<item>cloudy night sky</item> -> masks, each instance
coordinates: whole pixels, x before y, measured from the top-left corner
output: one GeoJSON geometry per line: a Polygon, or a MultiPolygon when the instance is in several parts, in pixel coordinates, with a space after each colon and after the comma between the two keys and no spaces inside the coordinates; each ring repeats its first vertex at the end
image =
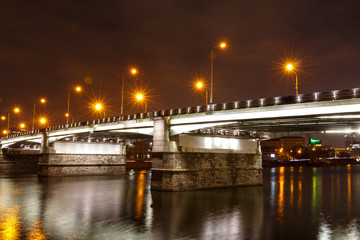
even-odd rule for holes
{"type": "Polygon", "coordinates": [[[209,88],[210,70],[209,52],[221,41],[227,41],[227,49],[216,49],[214,64],[214,103],[218,103],[294,94],[294,76],[283,72],[285,61],[294,61],[299,80],[299,93],[305,93],[359,87],[360,63],[360,1],[321,1],[305,0],[283,1],[196,1],[192,0],[154,1],[93,1],[32,1],[0,0],[0,61],[1,97],[0,112],[5,114],[15,106],[21,107],[21,114],[14,116],[13,124],[24,120],[31,126],[34,102],[37,107],[37,115],[47,114],[52,124],[65,123],[68,91],[71,95],[70,111],[76,122],[98,117],[89,110],[89,103],[99,98],[104,102],[107,116],[118,116],[120,112],[122,75],[135,66],[139,73],[136,77],[126,77],[125,115],[142,110],[140,106],[134,105],[133,91],[140,89],[145,91],[150,111],[200,105],[205,105],[205,94],[194,90],[195,78],[203,78],[209,88]],[[84,91],[77,95],[73,89],[80,84],[84,91]],[[48,99],[45,107],[39,104],[40,96],[48,99]]]}

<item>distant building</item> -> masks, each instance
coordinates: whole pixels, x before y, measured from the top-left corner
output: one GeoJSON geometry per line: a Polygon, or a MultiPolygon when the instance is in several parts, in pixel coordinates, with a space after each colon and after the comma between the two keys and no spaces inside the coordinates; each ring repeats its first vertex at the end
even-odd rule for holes
{"type": "Polygon", "coordinates": [[[351,145],[355,143],[356,141],[357,143],[357,135],[354,133],[348,133],[350,134],[345,134],[345,147],[348,151],[349,150],[351,149],[351,145]]]}
{"type": "Polygon", "coordinates": [[[300,157],[303,153],[306,148],[306,142],[304,137],[282,137],[278,138],[261,141],[261,146],[263,157],[263,159],[270,160],[276,160],[285,161],[291,159],[295,156],[300,157]]]}
{"type": "Polygon", "coordinates": [[[150,159],[151,157],[152,142],[148,141],[138,141],[140,142],[135,142],[127,146],[126,153],[128,159],[150,159]]]}

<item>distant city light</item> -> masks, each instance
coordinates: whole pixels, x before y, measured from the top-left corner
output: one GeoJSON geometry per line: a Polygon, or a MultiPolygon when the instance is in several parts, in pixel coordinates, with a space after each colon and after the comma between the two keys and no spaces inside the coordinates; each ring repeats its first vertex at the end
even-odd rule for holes
{"type": "Polygon", "coordinates": [[[41,103],[45,103],[46,101],[47,100],[43,98],[41,99],[40,100],[41,103]]]}

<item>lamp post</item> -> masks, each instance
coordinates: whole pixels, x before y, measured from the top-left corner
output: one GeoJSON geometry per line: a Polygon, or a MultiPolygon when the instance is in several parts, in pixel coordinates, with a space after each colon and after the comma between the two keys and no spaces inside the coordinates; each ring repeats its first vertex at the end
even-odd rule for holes
{"type": "Polygon", "coordinates": [[[286,67],[287,71],[292,72],[295,74],[295,90],[297,96],[298,94],[298,77],[295,70],[294,71],[294,67],[293,64],[287,64],[286,67]]]}
{"type": "Polygon", "coordinates": [[[144,98],[144,94],[140,93],[137,93],[135,97],[136,97],[136,99],[139,103],[143,102],[144,104],[144,110],[146,114],[147,111],[147,103],[144,98]]]}
{"type": "MultiPolygon", "coordinates": [[[[95,109],[100,115],[101,117],[101,110],[103,107],[101,103],[95,103],[94,107],[95,109]]],[[[105,110],[104,112],[104,116],[103,116],[105,119],[105,110]]]]}
{"type": "Polygon", "coordinates": [[[208,91],[206,87],[204,85],[202,81],[199,81],[195,83],[195,87],[199,90],[203,90],[201,89],[205,88],[205,102],[207,106],[208,104],[208,91]]]}
{"type": "MultiPolygon", "coordinates": [[[[32,130],[36,129],[35,128],[36,111],[36,103],[34,103],[33,114],[33,119],[32,130]]],[[[41,98],[40,101],[41,104],[45,104],[46,103],[46,99],[45,98],[41,98]]]]}
{"type": "MultiPolygon", "coordinates": [[[[124,73],[122,77],[122,83],[121,98],[121,111],[120,115],[122,116],[123,115],[124,103],[124,94],[125,80],[125,76],[129,74],[128,73],[124,73]]],[[[137,69],[133,68],[130,70],[130,74],[134,75],[137,74],[137,69]]]]}
{"type": "MultiPolygon", "coordinates": [[[[8,112],[7,121],[7,134],[8,136],[11,131],[10,130],[10,122],[11,112],[8,112]]],[[[16,114],[20,112],[20,109],[17,107],[16,106],[13,110],[16,114]]],[[[6,117],[4,116],[1,117],[2,120],[6,120],[6,117]]]]}
{"type": "MultiPolygon", "coordinates": [[[[69,123],[70,111],[70,91],[68,91],[68,95],[67,108],[67,113],[65,115],[67,120],[66,121],[67,125],[69,123]]],[[[77,92],[81,92],[82,90],[81,86],[77,86],[76,88],[75,86],[75,91],[77,92]]]]}
{"type": "Polygon", "coordinates": [[[221,45],[216,46],[211,49],[210,56],[210,63],[211,67],[210,72],[210,104],[214,103],[213,102],[213,67],[214,55],[214,51],[215,49],[221,47],[219,48],[223,48],[222,49],[226,47],[226,43],[222,42],[222,43],[219,44],[221,45]]]}

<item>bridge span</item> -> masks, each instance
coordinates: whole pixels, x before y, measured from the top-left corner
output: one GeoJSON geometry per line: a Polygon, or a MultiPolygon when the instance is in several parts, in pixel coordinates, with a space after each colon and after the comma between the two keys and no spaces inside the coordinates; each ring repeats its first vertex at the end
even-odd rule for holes
{"type": "Polygon", "coordinates": [[[64,175],[99,174],[109,173],[116,174],[125,172],[125,157],[127,140],[135,139],[148,139],[153,141],[153,149],[152,188],[162,190],[184,190],[204,188],[258,184],[262,184],[261,165],[261,154],[259,142],[260,133],[280,134],[286,132],[296,133],[323,132],[337,130],[344,130],[358,132],[360,124],[360,88],[349,89],[281,97],[242,101],[149,112],[117,117],[113,117],[50,127],[43,129],[8,136],[1,139],[2,148],[9,151],[15,146],[19,147],[28,144],[40,145],[38,174],[46,176],[64,175]]]}

